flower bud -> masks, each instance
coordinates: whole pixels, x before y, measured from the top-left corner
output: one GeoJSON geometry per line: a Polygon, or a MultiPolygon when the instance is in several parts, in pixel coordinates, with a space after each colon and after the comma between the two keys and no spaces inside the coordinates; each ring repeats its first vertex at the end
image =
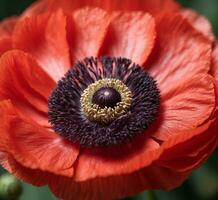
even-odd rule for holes
{"type": "Polygon", "coordinates": [[[20,196],[22,193],[22,189],[21,182],[13,176],[9,174],[4,174],[0,176],[0,197],[7,198],[5,199],[12,200],[18,200],[20,196]]]}

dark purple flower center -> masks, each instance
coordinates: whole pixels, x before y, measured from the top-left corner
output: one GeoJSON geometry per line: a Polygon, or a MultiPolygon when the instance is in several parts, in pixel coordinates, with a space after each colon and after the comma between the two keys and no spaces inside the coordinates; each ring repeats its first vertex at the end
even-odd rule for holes
{"type": "Polygon", "coordinates": [[[160,94],[155,81],[142,67],[131,62],[131,60],[124,58],[114,58],[110,57],[94,58],[86,58],[82,61],[74,65],[58,83],[56,87],[51,94],[49,98],[48,109],[49,107],[48,117],[54,131],[59,134],[64,138],[69,140],[74,143],[78,143],[83,146],[88,147],[103,147],[125,143],[131,140],[139,134],[144,134],[146,129],[153,123],[157,116],[160,103],[160,94]]]}
{"type": "Polygon", "coordinates": [[[119,92],[113,88],[111,87],[103,87],[101,88],[95,92],[92,98],[92,103],[97,104],[100,108],[109,107],[114,108],[117,104],[117,103],[121,102],[121,96],[119,92]]]}

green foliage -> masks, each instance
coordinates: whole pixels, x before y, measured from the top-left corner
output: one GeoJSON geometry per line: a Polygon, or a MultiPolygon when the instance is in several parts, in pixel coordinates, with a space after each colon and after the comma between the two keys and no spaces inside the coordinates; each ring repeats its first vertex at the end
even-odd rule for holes
{"type": "Polygon", "coordinates": [[[35,1],[33,0],[0,0],[0,19],[2,19],[8,16],[14,15],[18,15],[19,14],[29,5],[33,2],[35,1]]]}

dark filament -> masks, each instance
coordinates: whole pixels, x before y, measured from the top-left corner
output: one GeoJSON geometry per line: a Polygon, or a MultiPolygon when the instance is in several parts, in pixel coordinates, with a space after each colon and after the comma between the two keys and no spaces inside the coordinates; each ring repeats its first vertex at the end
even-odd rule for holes
{"type": "MultiPolygon", "coordinates": [[[[85,147],[105,147],[125,143],[131,140],[138,135],[146,133],[145,131],[154,121],[157,117],[160,104],[160,94],[155,80],[140,66],[125,58],[114,58],[110,57],[96,58],[86,58],[82,61],[74,65],[58,83],[56,87],[52,92],[49,98],[48,105],[49,110],[48,117],[54,131],[59,134],[64,138],[69,140],[74,143],[78,143],[85,147]],[[83,92],[89,85],[101,79],[116,79],[122,81],[132,93],[132,99],[131,106],[128,112],[106,125],[96,122],[90,121],[82,111],[80,99],[83,92]]],[[[120,94],[115,90],[106,87],[98,90],[93,97],[92,101],[102,107],[106,106],[113,107],[120,101],[120,94]]]]}

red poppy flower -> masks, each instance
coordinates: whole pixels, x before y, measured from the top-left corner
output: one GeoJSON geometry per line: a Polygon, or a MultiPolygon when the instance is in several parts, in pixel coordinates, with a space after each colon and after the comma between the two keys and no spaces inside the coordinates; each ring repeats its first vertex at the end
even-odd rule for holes
{"type": "Polygon", "coordinates": [[[217,146],[217,117],[218,49],[209,24],[204,18],[191,11],[184,10],[171,0],[165,1],[155,0],[142,2],[125,0],[122,5],[116,1],[79,1],[75,2],[68,0],[59,1],[43,0],[30,7],[21,17],[3,22],[0,26],[0,98],[1,123],[0,128],[0,161],[3,167],[11,173],[27,182],[39,186],[48,185],[57,197],[64,199],[113,199],[128,196],[147,189],[171,189],[179,185],[190,175],[192,171],[203,163],[217,146]]]}

